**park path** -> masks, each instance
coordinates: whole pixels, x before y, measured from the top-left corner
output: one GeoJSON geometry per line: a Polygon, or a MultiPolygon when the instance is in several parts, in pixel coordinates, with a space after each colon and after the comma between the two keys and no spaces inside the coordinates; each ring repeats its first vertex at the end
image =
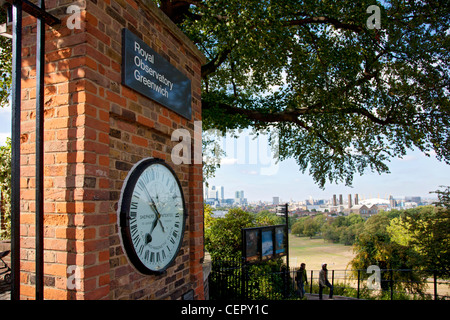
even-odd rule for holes
{"type": "MultiPolygon", "coordinates": [[[[333,296],[333,299],[329,299],[329,298],[328,294],[323,294],[323,300],[358,300],[358,299],[350,297],[338,296],[333,296]]],[[[319,295],[317,294],[312,294],[306,293],[305,295],[307,298],[307,300],[319,300],[319,295]]]]}
{"type": "MultiPolygon", "coordinates": [[[[11,286],[4,281],[0,279],[0,300],[10,300],[11,288],[11,286]]],[[[307,300],[319,300],[319,295],[317,294],[312,294],[306,293],[307,300]]],[[[339,296],[334,296],[332,300],[357,300],[354,298],[339,296]]],[[[330,300],[327,293],[323,295],[323,300],[330,300]]]]}

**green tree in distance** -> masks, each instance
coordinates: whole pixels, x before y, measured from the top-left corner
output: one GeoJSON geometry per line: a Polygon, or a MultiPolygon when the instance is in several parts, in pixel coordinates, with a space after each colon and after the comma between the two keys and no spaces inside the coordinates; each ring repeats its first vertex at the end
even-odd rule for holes
{"type": "Polygon", "coordinates": [[[212,258],[216,259],[235,258],[241,257],[241,246],[242,242],[241,229],[255,226],[255,217],[250,213],[244,211],[238,208],[230,209],[224,218],[210,218],[214,214],[208,205],[205,210],[206,214],[205,215],[205,249],[210,253],[212,258]]]}
{"type": "Polygon", "coordinates": [[[422,207],[412,210],[405,210],[399,217],[392,219],[387,229],[392,241],[406,249],[412,249],[416,255],[416,268],[424,270],[431,276],[435,271],[439,277],[450,278],[450,203],[448,199],[450,189],[447,186],[447,189],[438,194],[442,206],[433,207],[433,206],[422,207]]]}
{"type": "MultiPolygon", "coordinates": [[[[4,107],[8,102],[10,91],[11,82],[12,60],[12,44],[10,39],[5,37],[0,37],[0,107],[4,107]]],[[[5,23],[6,21],[6,10],[0,9],[0,24],[5,23]]]]}
{"type": "Polygon", "coordinates": [[[5,146],[0,146],[0,201],[1,220],[2,224],[0,227],[0,239],[9,239],[11,235],[10,224],[11,226],[11,207],[10,203],[11,193],[11,139],[8,138],[5,146]]]}
{"type": "Polygon", "coordinates": [[[380,173],[389,173],[388,163],[392,158],[405,155],[408,149],[419,149],[427,155],[434,153],[438,160],[450,164],[450,106],[449,101],[450,71],[450,3],[446,1],[401,1],[397,0],[375,1],[332,0],[328,1],[256,0],[158,0],[159,6],[192,40],[204,53],[208,60],[201,68],[203,83],[202,104],[204,129],[216,128],[222,130],[252,128],[256,133],[271,133],[271,143],[278,151],[279,160],[294,158],[302,172],[308,171],[318,185],[323,187],[327,181],[351,184],[354,174],[362,174],[368,170],[380,173]],[[366,12],[370,5],[376,5],[380,10],[380,29],[372,28],[373,12],[366,12]]]}
{"type": "Polygon", "coordinates": [[[233,258],[240,258],[242,255],[242,237],[241,230],[245,228],[267,226],[279,224],[280,221],[276,215],[265,212],[261,214],[254,214],[244,211],[239,208],[235,208],[228,210],[224,217],[219,217],[215,218],[210,206],[205,205],[204,211],[205,231],[205,249],[210,253],[212,258],[222,259],[233,258]]]}

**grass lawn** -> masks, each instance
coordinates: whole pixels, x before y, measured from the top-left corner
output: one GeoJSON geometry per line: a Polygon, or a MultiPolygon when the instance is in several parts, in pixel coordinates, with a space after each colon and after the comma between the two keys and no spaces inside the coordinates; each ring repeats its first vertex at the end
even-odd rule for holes
{"type": "Polygon", "coordinates": [[[322,239],[311,239],[308,237],[298,237],[291,234],[289,236],[289,242],[290,268],[298,268],[302,262],[305,262],[307,270],[320,270],[322,262],[326,262],[329,270],[346,270],[348,264],[352,259],[354,255],[352,248],[352,246],[348,246],[328,242],[322,239]]]}

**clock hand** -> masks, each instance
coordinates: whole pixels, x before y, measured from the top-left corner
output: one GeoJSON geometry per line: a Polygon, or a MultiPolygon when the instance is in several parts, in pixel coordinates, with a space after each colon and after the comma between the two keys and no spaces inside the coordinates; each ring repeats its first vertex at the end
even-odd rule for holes
{"type": "Polygon", "coordinates": [[[155,228],[158,221],[158,220],[156,217],[154,221],[152,224],[152,226],[150,232],[146,234],[146,239],[145,237],[146,244],[150,243],[152,241],[152,237],[151,235],[154,229],[155,228]]]}
{"type": "Polygon", "coordinates": [[[164,228],[160,219],[161,215],[158,210],[154,201],[153,198],[150,197],[152,203],[151,206],[154,210],[156,214],[156,218],[154,224],[157,225],[155,224],[159,221],[160,224],[163,232],[165,232],[164,228]]]}
{"type": "Polygon", "coordinates": [[[150,206],[155,213],[155,218],[153,223],[152,224],[150,232],[146,234],[146,244],[150,243],[152,241],[152,237],[151,234],[152,234],[154,229],[158,223],[158,221],[164,233],[165,231],[165,229],[160,219],[161,215],[159,212],[153,199],[150,196],[150,199],[152,203],[149,203],[150,206]]]}

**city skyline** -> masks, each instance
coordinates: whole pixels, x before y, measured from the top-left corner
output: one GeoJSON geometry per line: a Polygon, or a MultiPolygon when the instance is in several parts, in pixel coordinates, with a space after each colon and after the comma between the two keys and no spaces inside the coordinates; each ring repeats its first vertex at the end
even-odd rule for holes
{"type": "MultiPolygon", "coordinates": [[[[409,151],[402,159],[394,158],[388,163],[391,173],[387,174],[367,173],[362,176],[354,175],[353,187],[327,183],[324,190],[320,189],[308,173],[302,174],[299,170],[294,160],[290,159],[277,163],[269,159],[268,151],[257,155],[255,159],[248,160],[248,152],[236,150],[236,152],[228,152],[221,162],[221,167],[217,169],[214,177],[206,180],[211,185],[224,186],[225,191],[224,198],[234,198],[234,191],[243,190],[248,201],[271,201],[274,196],[280,197],[280,201],[312,199],[329,199],[334,194],[340,194],[344,195],[358,193],[364,198],[391,195],[395,197],[408,196],[437,197],[429,192],[437,190],[442,185],[450,185],[450,166],[437,160],[433,152],[427,157],[419,151],[409,151]]],[[[0,145],[4,145],[7,137],[11,136],[11,108],[7,106],[0,109],[0,145]]],[[[236,149],[248,145],[250,150],[256,150],[261,151],[261,146],[268,140],[264,139],[259,141],[257,146],[249,144],[249,136],[244,136],[233,141],[229,140],[225,143],[234,144],[236,149]]]]}
{"type": "Polygon", "coordinates": [[[409,196],[419,196],[423,198],[437,198],[436,193],[430,193],[450,184],[450,167],[443,162],[438,161],[432,153],[429,158],[419,151],[411,151],[402,158],[394,158],[388,165],[390,169],[390,174],[381,174],[369,172],[361,176],[355,174],[352,187],[348,187],[343,184],[326,184],[322,191],[308,173],[302,174],[293,159],[286,160],[277,164],[277,172],[272,175],[264,175],[260,173],[261,166],[257,164],[238,164],[232,159],[224,157],[221,167],[217,169],[214,177],[206,180],[211,185],[225,186],[225,198],[233,198],[232,193],[236,190],[245,190],[247,201],[271,201],[274,196],[279,196],[281,201],[298,200],[305,200],[311,197],[317,199],[328,199],[334,194],[341,194],[345,195],[357,193],[363,198],[373,198],[377,197],[386,198],[391,195],[395,198],[409,196]]]}
{"type": "MultiPolygon", "coordinates": [[[[383,195],[379,193],[375,195],[371,194],[367,196],[354,191],[354,193],[342,194],[344,193],[337,193],[330,195],[324,195],[324,197],[319,197],[315,198],[311,196],[309,198],[289,199],[283,199],[282,197],[274,195],[271,199],[259,199],[248,201],[251,202],[261,202],[279,204],[285,203],[290,201],[297,202],[311,202],[310,205],[314,202],[333,202],[333,198],[336,197],[336,201],[341,204],[347,204],[349,201],[349,196],[351,196],[351,203],[355,203],[355,197],[357,197],[359,202],[372,199],[377,199],[388,200],[392,199],[406,201],[416,198],[429,199],[437,198],[437,194],[431,193],[423,196],[407,194],[394,196],[390,194],[385,194],[383,195]]],[[[231,191],[227,194],[233,193],[235,195],[226,197],[224,192],[225,188],[224,186],[210,185],[208,186],[204,185],[204,200],[209,199],[223,200],[230,199],[244,198],[245,190],[239,190],[231,191]],[[241,196],[236,196],[239,192],[241,196]]]]}

